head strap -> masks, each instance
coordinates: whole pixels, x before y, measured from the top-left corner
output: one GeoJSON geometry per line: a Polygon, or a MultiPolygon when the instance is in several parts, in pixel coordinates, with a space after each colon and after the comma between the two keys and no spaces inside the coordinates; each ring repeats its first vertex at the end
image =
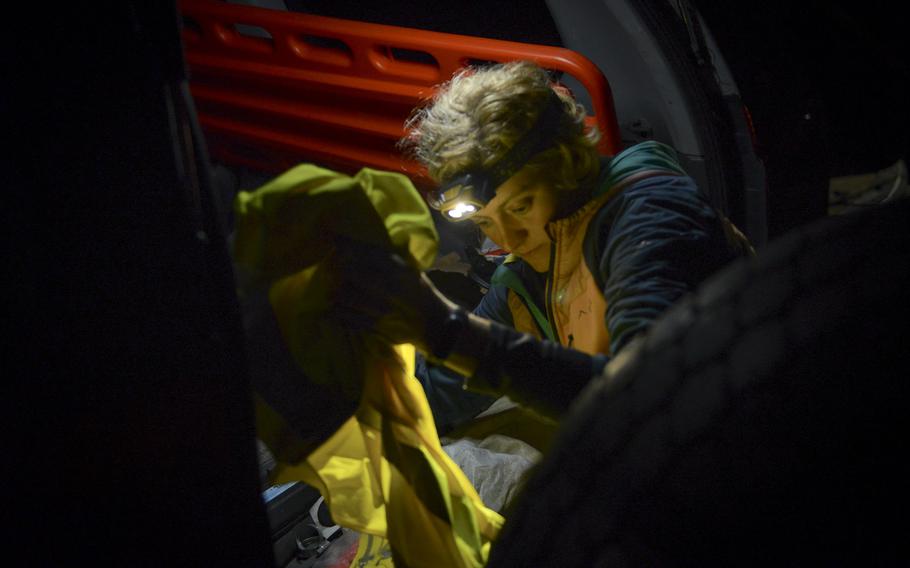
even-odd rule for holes
{"type": "Polygon", "coordinates": [[[562,99],[550,88],[547,101],[544,107],[530,128],[503,157],[488,170],[488,177],[495,183],[494,190],[519,170],[535,155],[553,145],[560,126],[560,119],[564,111],[562,99]]]}

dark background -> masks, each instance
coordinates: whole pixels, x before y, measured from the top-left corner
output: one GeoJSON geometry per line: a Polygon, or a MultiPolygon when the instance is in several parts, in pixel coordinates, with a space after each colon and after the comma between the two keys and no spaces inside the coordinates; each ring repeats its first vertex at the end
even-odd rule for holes
{"type": "Polygon", "coordinates": [[[906,21],[894,12],[893,4],[882,2],[786,2],[774,0],[766,2],[696,2],[735,77],[753,120],[768,179],[769,236],[773,237],[825,214],[828,178],[874,172],[908,157],[910,116],[906,87],[910,75],[906,44],[906,21]]]}

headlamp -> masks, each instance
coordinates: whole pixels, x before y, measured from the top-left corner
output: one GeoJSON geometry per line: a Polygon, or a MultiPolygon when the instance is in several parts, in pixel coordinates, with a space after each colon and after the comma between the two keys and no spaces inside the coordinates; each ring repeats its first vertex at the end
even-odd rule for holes
{"type": "Polygon", "coordinates": [[[478,170],[470,171],[455,177],[442,184],[437,190],[429,193],[427,199],[430,206],[442,212],[448,220],[461,221],[470,218],[487,204],[495,195],[496,189],[523,167],[534,156],[553,145],[559,132],[560,118],[563,112],[563,103],[557,94],[551,90],[546,105],[529,130],[499,161],[487,170],[478,170]]]}
{"type": "Polygon", "coordinates": [[[428,195],[429,206],[441,211],[449,220],[465,220],[481,209],[493,198],[496,189],[501,182],[490,178],[489,174],[482,172],[471,172],[453,178],[434,192],[428,195]]]}

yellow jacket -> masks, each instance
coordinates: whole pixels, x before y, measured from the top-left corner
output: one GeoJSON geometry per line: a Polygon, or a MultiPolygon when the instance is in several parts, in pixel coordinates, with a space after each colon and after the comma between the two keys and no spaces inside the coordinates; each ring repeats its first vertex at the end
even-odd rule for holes
{"type": "MultiPolygon", "coordinates": [[[[413,346],[390,346],[371,334],[349,329],[331,318],[330,278],[323,266],[338,236],[394,250],[420,269],[427,269],[434,259],[438,240],[428,209],[410,181],[403,175],[366,169],[351,177],[310,165],[297,166],[253,192],[240,192],[235,203],[237,230],[233,252],[243,295],[265,287],[282,335],[296,363],[307,379],[319,383],[343,384],[354,390],[362,387],[360,403],[354,415],[313,452],[266,400],[257,396],[257,432],[279,461],[271,480],[276,483],[301,480],[321,490],[336,523],[366,534],[387,538],[395,560],[406,566],[479,567],[485,563],[489,548],[503,522],[502,516],[485,507],[469,481],[441,448],[425,395],[413,374],[414,352],[413,346]]],[[[363,543],[375,539],[361,539],[361,556],[367,554],[363,543]]]]}

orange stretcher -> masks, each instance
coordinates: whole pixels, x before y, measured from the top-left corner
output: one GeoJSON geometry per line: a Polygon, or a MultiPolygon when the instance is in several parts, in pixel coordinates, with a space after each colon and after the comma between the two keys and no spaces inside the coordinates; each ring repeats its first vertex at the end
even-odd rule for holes
{"type": "Polygon", "coordinates": [[[404,134],[404,123],[414,108],[433,95],[434,86],[449,79],[458,70],[470,64],[529,59],[546,68],[575,78],[588,91],[593,109],[589,124],[602,130],[601,152],[617,154],[621,144],[610,86],[601,71],[586,57],[568,49],[359,22],[228,3],[216,0],[180,0],[179,6],[183,21],[183,42],[193,100],[213,158],[225,164],[245,166],[276,174],[302,162],[312,162],[352,174],[364,166],[408,174],[418,187],[427,188],[428,181],[422,169],[396,149],[396,143],[404,134]]]}

